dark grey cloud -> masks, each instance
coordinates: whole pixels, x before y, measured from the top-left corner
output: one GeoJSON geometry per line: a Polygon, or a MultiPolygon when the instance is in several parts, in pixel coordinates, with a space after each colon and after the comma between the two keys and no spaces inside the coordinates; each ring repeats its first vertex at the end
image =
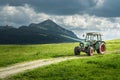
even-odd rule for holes
{"type": "Polygon", "coordinates": [[[0,5],[3,6],[8,4],[12,6],[24,6],[22,5],[27,4],[33,7],[37,12],[41,12],[49,14],[58,15],[65,15],[80,14],[86,14],[99,16],[106,17],[116,17],[120,16],[120,9],[119,11],[120,5],[119,6],[120,0],[0,0],[0,5]]]}
{"type": "Polygon", "coordinates": [[[95,5],[95,2],[92,0],[1,0],[1,1],[0,5],[4,5],[8,4],[12,6],[20,6],[26,4],[28,4],[32,6],[36,9],[36,11],[42,12],[50,14],[65,15],[76,14],[85,12],[83,11],[95,5]]]}
{"type": "Polygon", "coordinates": [[[42,12],[50,14],[65,15],[75,14],[84,13],[84,11],[90,8],[91,7],[95,6],[95,4],[96,4],[94,0],[0,0],[0,5],[2,6],[8,4],[12,6],[20,6],[26,4],[28,4],[32,6],[36,9],[36,11],[42,12]]]}
{"type": "MultiPolygon", "coordinates": [[[[98,8],[98,9],[94,9],[90,12],[90,14],[94,14],[98,16],[102,16],[102,17],[120,17],[120,10],[119,9],[120,9],[120,5],[119,4],[120,3],[120,0],[103,0],[104,2],[103,5],[101,6],[101,8],[98,8]]],[[[102,0],[101,0],[102,1],[102,0]]],[[[88,13],[89,13],[89,12],[88,13]]]]}

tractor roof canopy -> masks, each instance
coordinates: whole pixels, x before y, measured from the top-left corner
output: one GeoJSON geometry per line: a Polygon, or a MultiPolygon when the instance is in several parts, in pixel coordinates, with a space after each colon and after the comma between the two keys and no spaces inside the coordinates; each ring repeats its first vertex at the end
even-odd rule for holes
{"type": "Polygon", "coordinates": [[[86,35],[90,35],[97,36],[101,36],[103,35],[97,32],[88,32],[90,33],[86,33],[86,35]]]}

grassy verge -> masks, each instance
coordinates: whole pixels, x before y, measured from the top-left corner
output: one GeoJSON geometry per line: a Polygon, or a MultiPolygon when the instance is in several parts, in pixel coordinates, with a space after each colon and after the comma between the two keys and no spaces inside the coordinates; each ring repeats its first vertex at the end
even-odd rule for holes
{"type": "MultiPolygon", "coordinates": [[[[70,56],[74,55],[73,51],[75,46],[79,45],[79,43],[63,43],[59,44],[46,44],[38,45],[40,44],[36,45],[0,45],[0,67],[2,67],[17,63],[26,61],[30,61],[38,59],[53,58],[57,57],[70,56]]],[[[110,40],[112,41],[108,41],[106,42],[107,48],[108,51],[112,51],[115,50],[120,49],[120,40],[110,40]]]]}
{"type": "Polygon", "coordinates": [[[55,64],[50,65],[45,67],[39,68],[32,70],[19,74],[16,75],[11,77],[5,78],[5,80],[120,80],[120,54],[119,54],[120,52],[118,52],[111,54],[99,55],[86,58],[71,60],[55,64]]]}

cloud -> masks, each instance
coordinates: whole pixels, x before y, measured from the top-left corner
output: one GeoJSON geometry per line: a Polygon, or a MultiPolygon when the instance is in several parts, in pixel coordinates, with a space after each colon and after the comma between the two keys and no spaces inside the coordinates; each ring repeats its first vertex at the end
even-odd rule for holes
{"type": "Polygon", "coordinates": [[[62,15],[69,14],[73,14],[80,13],[86,9],[87,9],[95,5],[94,0],[16,0],[18,1],[14,0],[11,1],[7,0],[2,0],[2,4],[1,2],[0,5],[4,5],[8,4],[12,6],[21,6],[25,4],[29,4],[30,5],[36,9],[36,11],[42,12],[50,14],[58,14],[56,15],[60,14],[62,15]]]}
{"type": "Polygon", "coordinates": [[[101,32],[105,35],[104,39],[120,38],[120,17],[112,17],[108,18],[104,17],[92,16],[88,14],[84,14],[82,15],[78,14],[68,15],[52,15],[44,13],[38,12],[35,11],[34,8],[33,8],[27,4],[23,5],[25,6],[12,6],[8,5],[0,7],[0,25],[12,25],[17,27],[23,25],[29,25],[31,23],[39,23],[47,19],[51,19],[58,24],[67,29],[71,30],[76,33],[80,38],[82,34],[86,32],[90,32],[92,31],[97,32],[95,31],[100,32],[101,32]]]}
{"type": "Polygon", "coordinates": [[[78,15],[86,14],[98,16],[103,17],[119,17],[120,15],[120,10],[119,12],[120,4],[119,6],[120,0],[1,0],[1,1],[0,5],[3,6],[9,4],[7,5],[14,6],[22,6],[26,4],[27,4],[34,8],[35,10],[35,11],[48,14],[55,15],[69,15],[80,14],[78,15]]]}
{"type": "Polygon", "coordinates": [[[3,25],[8,25],[6,24],[11,25],[17,26],[24,25],[25,25],[29,24],[33,22],[40,21],[41,22],[42,21],[46,18],[48,18],[47,15],[43,14],[44,13],[40,13],[40,14],[35,12],[33,8],[26,4],[23,6],[16,6],[18,7],[8,5],[0,7],[0,24],[3,25]]]}
{"type": "Polygon", "coordinates": [[[106,0],[95,0],[93,1],[97,3],[96,4],[95,8],[99,8],[103,7],[104,4],[106,0]]]}
{"type": "Polygon", "coordinates": [[[120,38],[120,17],[116,18],[108,18],[102,17],[92,16],[85,14],[83,15],[75,15],[63,16],[59,16],[59,17],[58,19],[55,15],[54,17],[57,23],[58,23],[68,29],[71,30],[77,34],[77,36],[81,37],[82,39],[82,34],[84,34],[88,32],[99,32],[103,34],[104,35],[104,39],[109,39],[120,38]],[[59,19],[61,20],[58,20],[59,19]]]}
{"type": "Polygon", "coordinates": [[[119,12],[120,4],[119,6],[120,0],[98,0],[95,8],[90,11],[88,11],[88,13],[94,15],[104,17],[120,17],[120,10],[119,12]]]}

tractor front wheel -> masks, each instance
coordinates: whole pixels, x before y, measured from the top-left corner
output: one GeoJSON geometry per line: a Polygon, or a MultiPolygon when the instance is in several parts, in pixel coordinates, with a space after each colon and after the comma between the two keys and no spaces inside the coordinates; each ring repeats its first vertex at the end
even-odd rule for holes
{"type": "Polygon", "coordinates": [[[97,49],[97,53],[100,54],[104,54],[106,50],[106,46],[105,43],[101,43],[99,47],[99,49],[97,49]]]}
{"type": "Polygon", "coordinates": [[[93,47],[89,47],[87,53],[89,56],[92,56],[94,52],[94,51],[93,47]]]}
{"type": "Polygon", "coordinates": [[[76,55],[80,55],[80,47],[78,46],[74,48],[74,54],[76,55]]]}

